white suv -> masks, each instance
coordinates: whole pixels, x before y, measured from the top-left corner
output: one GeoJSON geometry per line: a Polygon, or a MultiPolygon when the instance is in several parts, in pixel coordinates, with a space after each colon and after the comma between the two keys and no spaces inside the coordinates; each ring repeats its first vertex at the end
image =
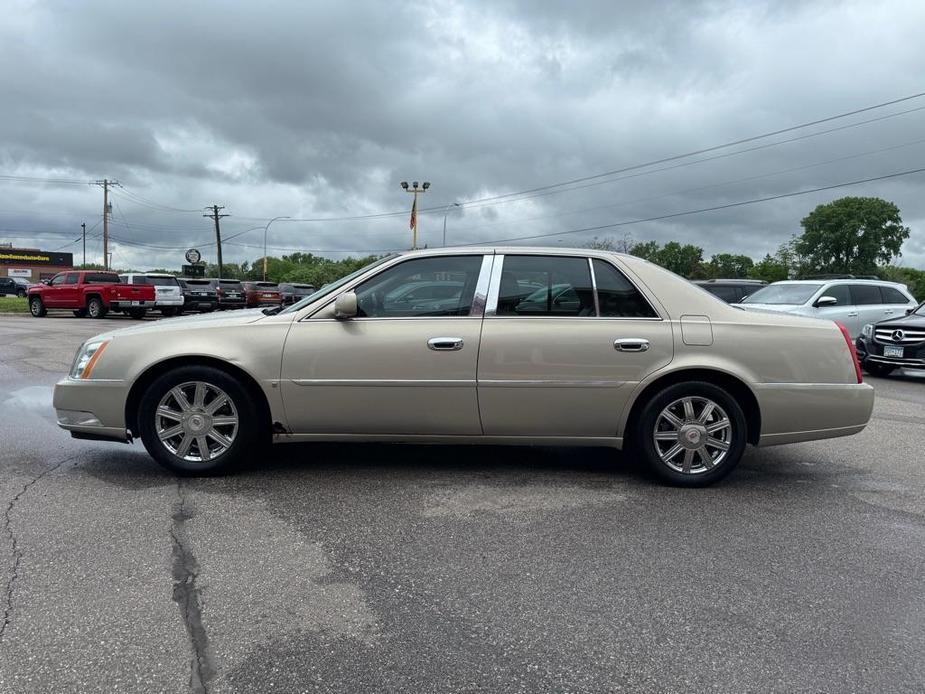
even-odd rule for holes
{"type": "Polygon", "coordinates": [[[121,283],[132,284],[146,284],[155,286],[155,308],[165,316],[173,316],[181,312],[184,304],[183,292],[176,277],[172,275],[159,273],[127,273],[119,275],[121,283]]]}
{"type": "Polygon", "coordinates": [[[918,304],[905,285],[877,280],[847,279],[799,280],[777,282],[760,289],[736,305],[746,310],[763,310],[792,313],[837,321],[845,325],[854,340],[859,336],[865,324],[878,322],[885,319],[904,315],[907,309],[914,309],[918,304]]]}

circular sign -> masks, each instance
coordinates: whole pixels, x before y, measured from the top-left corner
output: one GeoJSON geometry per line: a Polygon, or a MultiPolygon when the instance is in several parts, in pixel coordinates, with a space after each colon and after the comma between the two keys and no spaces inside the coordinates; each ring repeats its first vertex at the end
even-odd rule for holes
{"type": "Polygon", "coordinates": [[[195,249],[190,249],[185,252],[185,257],[188,262],[192,264],[197,264],[201,259],[201,254],[199,250],[195,249]]]}

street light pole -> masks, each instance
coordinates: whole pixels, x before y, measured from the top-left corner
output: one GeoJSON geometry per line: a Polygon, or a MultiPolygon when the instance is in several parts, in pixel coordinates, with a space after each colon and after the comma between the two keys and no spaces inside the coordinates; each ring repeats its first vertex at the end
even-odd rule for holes
{"type": "Polygon", "coordinates": [[[415,180],[410,187],[407,181],[402,181],[401,186],[405,191],[414,195],[413,204],[411,214],[410,225],[412,232],[412,250],[416,249],[417,245],[417,205],[418,193],[423,193],[427,191],[431,184],[426,181],[419,188],[419,183],[415,180]]]}
{"type": "Polygon", "coordinates": [[[444,211],[443,225],[443,229],[442,246],[446,248],[446,231],[447,217],[448,211],[450,207],[461,207],[460,203],[454,202],[447,205],[444,211]]]}
{"type": "Polygon", "coordinates": [[[264,229],[264,243],[263,266],[263,281],[266,281],[267,273],[267,243],[268,229],[273,222],[282,219],[291,219],[291,217],[285,216],[278,216],[269,220],[264,229]]]}

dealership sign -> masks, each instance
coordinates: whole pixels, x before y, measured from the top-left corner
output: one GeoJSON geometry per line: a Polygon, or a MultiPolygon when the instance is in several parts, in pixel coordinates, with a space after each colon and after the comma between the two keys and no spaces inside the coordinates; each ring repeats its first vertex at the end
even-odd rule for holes
{"type": "Polygon", "coordinates": [[[73,255],[70,253],[62,253],[27,250],[0,249],[0,264],[7,265],[52,266],[62,266],[71,267],[73,264],[73,255]]]}
{"type": "Polygon", "coordinates": [[[9,277],[14,277],[31,278],[33,272],[29,269],[19,268],[9,268],[7,273],[9,277]]]}

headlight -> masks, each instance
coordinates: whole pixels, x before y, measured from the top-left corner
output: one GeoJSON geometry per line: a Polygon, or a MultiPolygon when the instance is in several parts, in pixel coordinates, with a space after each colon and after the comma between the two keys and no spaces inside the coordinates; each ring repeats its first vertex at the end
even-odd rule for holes
{"type": "Polygon", "coordinates": [[[78,352],[76,356],[70,373],[70,377],[76,379],[89,379],[93,369],[111,340],[106,340],[92,340],[84,344],[78,352]]]}
{"type": "Polygon", "coordinates": [[[862,329],[862,335],[866,338],[871,338],[873,333],[873,324],[866,324],[862,329]]]}

